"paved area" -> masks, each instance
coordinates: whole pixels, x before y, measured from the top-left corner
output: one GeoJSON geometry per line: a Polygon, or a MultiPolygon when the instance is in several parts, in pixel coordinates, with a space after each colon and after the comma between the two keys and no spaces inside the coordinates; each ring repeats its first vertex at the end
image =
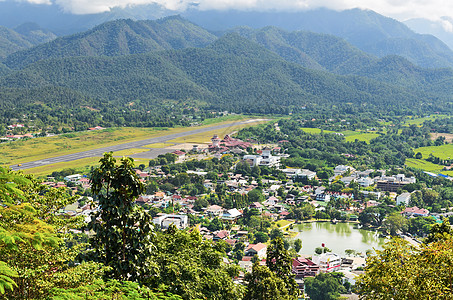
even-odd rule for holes
{"type": "MultiPolygon", "coordinates": [[[[52,157],[40,160],[22,163],[19,167],[18,163],[9,167],[13,170],[22,170],[31,168],[41,166],[63,162],[67,162],[90,157],[98,157],[103,156],[103,153],[112,151],[112,152],[130,149],[133,148],[139,148],[150,144],[166,142],[178,138],[188,136],[209,131],[227,128],[236,125],[253,123],[253,119],[248,121],[232,123],[229,124],[215,125],[209,127],[201,128],[179,133],[169,134],[169,135],[152,138],[106,147],[60,156],[52,157]]],[[[136,154],[131,157],[140,158],[154,158],[161,154],[173,151],[168,149],[155,148],[147,152],[136,154]]]]}

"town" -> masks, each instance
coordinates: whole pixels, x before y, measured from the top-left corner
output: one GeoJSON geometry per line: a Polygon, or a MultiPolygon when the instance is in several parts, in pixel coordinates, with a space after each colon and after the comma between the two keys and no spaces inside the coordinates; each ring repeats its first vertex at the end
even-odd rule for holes
{"type": "MultiPolygon", "coordinates": [[[[416,246],[429,232],[423,224],[442,223],[443,218],[451,218],[453,214],[449,209],[441,209],[434,212],[412,205],[421,192],[412,188],[417,180],[414,176],[406,176],[407,171],[365,169],[360,171],[349,165],[335,165],[329,177],[307,169],[283,167],[281,161],[290,157],[285,151],[286,140],[281,140],[274,144],[255,144],[226,135],[222,138],[214,134],[209,145],[193,145],[191,150],[175,150],[150,160],[148,166],[142,164],[135,169],[136,175],[144,185],[146,192],[134,201],[152,216],[155,227],[166,231],[171,225],[183,230],[197,230],[205,240],[223,244],[228,255],[226,263],[239,265],[242,271],[235,280],[239,283],[243,282],[245,273],[252,272],[253,263],[257,261],[264,265],[269,241],[277,236],[284,239],[286,248],[293,255],[292,270],[300,289],[304,291],[304,278],[313,277],[321,273],[341,272],[348,293],[355,284],[356,277],[361,274],[366,266],[366,257],[375,251],[372,246],[364,252],[350,247],[345,239],[343,252],[336,252],[328,248],[332,245],[322,243],[308,250],[304,238],[298,238],[298,226],[319,222],[329,224],[345,223],[367,229],[378,239],[384,240],[388,236],[397,234],[416,246]],[[400,223],[394,221],[386,216],[394,216],[400,223]],[[400,225],[403,218],[406,225],[400,225]]],[[[55,172],[56,177],[49,177],[42,184],[50,187],[67,188],[79,196],[78,202],[67,206],[61,213],[70,216],[83,216],[89,222],[91,215],[99,209],[90,192],[89,174],[63,174],[55,172]]],[[[424,174],[432,177],[436,174],[424,174]]]]}

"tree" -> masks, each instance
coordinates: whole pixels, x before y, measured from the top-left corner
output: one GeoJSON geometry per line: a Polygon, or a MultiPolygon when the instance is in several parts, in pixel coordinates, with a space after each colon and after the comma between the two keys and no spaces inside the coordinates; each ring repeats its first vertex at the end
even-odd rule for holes
{"type": "Polygon", "coordinates": [[[258,261],[253,264],[252,273],[248,273],[245,275],[245,279],[248,283],[247,288],[245,295],[243,299],[246,300],[256,300],[260,299],[273,300],[290,300],[297,299],[297,296],[290,295],[286,287],[285,281],[281,278],[280,278],[266,266],[260,266],[258,261]]]}
{"type": "Polygon", "coordinates": [[[299,252],[302,248],[302,240],[298,239],[297,238],[294,242],[294,251],[295,249],[296,253],[300,253],[299,252]]]}
{"type": "Polygon", "coordinates": [[[386,230],[388,232],[392,235],[396,235],[398,231],[407,229],[407,220],[401,213],[397,212],[394,212],[387,216],[383,223],[383,226],[386,230]]]}
{"type": "Polygon", "coordinates": [[[257,188],[254,189],[247,193],[249,201],[250,202],[262,202],[266,199],[265,198],[261,190],[257,188]]]}
{"type": "Polygon", "coordinates": [[[450,225],[450,223],[448,219],[444,219],[442,223],[440,224],[435,224],[431,227],[430,232],[425,241],[423,242],[428,243],[437,242],[445,240],[449,240],[453,238],[453,231],[450,225]]]}
{"type": "Polygon", "coordinates": [[[288,251],[284,247],[284,243],[282,238],[278,237],[272,240],[267,250],[266,265],[278,278],[282,279],[285,284],[285,288],[287,291],[289,297],[293,297],[293,299],[297,299],[299,294],[299,290],[294,278],[294,274],[292,272],[292,258],[288,251]]]}
{"type": "Polygon", "coordinates": [[[143,186],[141,182],[133,168],[133,160],[129,158],[123,158],[118,166],[116,160],[111,153],[105,153],[100,162],[100,166],[94,169],[91,174],[92,191],[99,201],[99,211],[91,216],[91,220],[88,225],[88,229],[92,230],[96,233],[90,241],[93,248],[92,259],[112,268],[109,272],[113,279],[137,281],[144,278],[149,272],[149,262],[148,258],[151,254],[151,218],[142,208],[134,204],[135,199],[143,192],[143,186]]]}
{"type": "Polygon", "coordinates": [[[305,288],[307,293],[312,300],[337,300],[342,292],[346,292],[346,290],[339,280],[330,273],[321,273],[315,277],[311,277],[305,278],[305,288]]]}
{"type": "Polygon", "coordinates": [[[365,273],[359,277],[356,286],[358,292],[363,299],[452,299],[451,274],[451,266],[453,259],[453,239],[449,238],[445,240],[428,243],[423,243],[416,247],[403,240],[398,238],[394,238],[390,242],[386,243],[381,251],[376,251],[376,255],[369,256],[367,260],[367,265],[365,268],[365,273]]]}

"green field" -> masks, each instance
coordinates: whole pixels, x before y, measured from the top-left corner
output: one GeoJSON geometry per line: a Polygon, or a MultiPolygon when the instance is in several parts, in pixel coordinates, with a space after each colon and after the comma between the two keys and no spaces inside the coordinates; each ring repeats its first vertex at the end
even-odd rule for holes
{"type": "Polygon", "coordinates": [[[302,127],[304,128],[300,128],[305,132],[310,134],[314,134],[329,133],[335,133],[334,131],[324,130],[317,128],[312,128],[302,127]]]}
{"type": "Polygon", "coordinates": [[[421,152],[422,156],[424,159],[428,158],[430,154],[441,159],[449,159],[453,158],[453,144],[444,144],[446,145],[436,146],[423,147],[415,149],[414,150],[415,153],[421,152]]]}
{"type": "MultiPolygon", "coordinates": [[[[209,125],[199,127],[171,128],[134,128],[130,127],[116,128],[110,128],[102,130],[78,132],[59,135],[51,137],[45,137],[23,140],[0,144],[0,166],[4,166],[37,160],[94,149],[109,146],[135,141],[162,136],[174,133],[189,131],[198,128],[208,127],[209,125]]],[[[232,124],[231,131],[236,130],[241,127],[235,125],[236,121],[219,122],[218,124],[232,124]]],[[[256,123],[251,123],[244,125],[244,127],[258,124],[256,123]]],[[[223,129],[227,131],[231,129],[223,129]]]]}
{"type": "Polygon", "coordinates": [[[419,169],[437,174],[441,173],[442,174],[446,175],[453,176],[453,171],[442,171],[443,167],[443,166],[431,163],[422,159],[417,159],[409,158],[411,159],[406,159],[406,166],[419,169]]]}
{"type": "Polygon", "coordinates": [[[347,135],[347,137],[345,133],[345,140],[348,142],[354,142],[356,139],[360,141],[364,141],[368,143],[370,143],[371,140],[380,136],[380,135],[376,133],[372,133],[366,132],[367,133],[356,132],[356,134],[347,135]]]}
{"type": "MultiPolygon", "coordinates": [[[[364,141],[368,143],[373,139],[379,136],[379,134],[378,133],[370,132],[364,132],[348,130],[344,131],[338,132],[344,135],[346,141],[348,142],[352,142],[356,140],[356,139],[360,141],[364,141]]],[[[337,132],[327,130],[323,130],[318,128],[309,128],[303,127],[302,130],[310,134],[332,133],[336,133],[337,132]]]]}
{"type": "Polygon", "coordinates": [[[424,121],[432,121],[436,119],[441,119],[448,118],[451,116],[445,115],[430,115],[430,116],[419,118],[412,118],[408,117],[404,122],[406,126],[413,125],[421,126],[424,121]]]}

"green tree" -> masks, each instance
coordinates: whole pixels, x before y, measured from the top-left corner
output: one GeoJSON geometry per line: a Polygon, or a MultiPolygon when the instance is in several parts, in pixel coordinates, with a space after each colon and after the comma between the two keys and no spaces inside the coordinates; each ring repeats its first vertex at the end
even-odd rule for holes
{"type": "Polygon", "coordinates": [[[285,249],[283,239],[279,237],[273,239],[268,247],[267,252],[266,261],[266,265],[278,278],[282,279],[285,284],[285,288],[289,296],[296,300],[299,294],[299,290],[294,278],[294,274],[292,272],[292,258],[288,251],[285,249]]]}
{"type": "Polygon", "coordinates": [[[294,242],[294,251],[295,249],[296,253],[300,253],[299,252],[302,248],[302,240],[298,239],[297,238],[294,242]]]}
{"type": "Polygon", "coordinates": [[[151,254],[151,237],[152,232],[151,218],[141,207],[134,205],[134,201],[143,191],[143,186],[141,182],[133,168],[133,160],[129,158],[123,158],[118,166],[116,160],[111,153],[105,153],[100,162],[100,166],[94,169],[91,174],[92,193],[97,196],[100,208],[98,212],[93,215],[87,229],[93,230],[95,234],[90,242],[93,248],[92,258],[96,261],[101,262],[107,266],[111,267],[110,276],[115,279],[136,281],[142,279],[149,274],[150,267],[148,258],[151,254]]]}
{"type": "Polygon", "coordinates": [[[311,277],[305,278],[305,288],[307,293],[312,300],[335,300],[339,299],[340,294],[347,291],[346,290],[339,280],[333,276],[329,273],[321,273],[315,277],[311,277]]]}
{"type": "Polygon", "coordinates": [[[416,248],[400,238],[395,238],[384,245],[383,250],[376,251],[376,255],[372,255],[368,257],[364,275],[360,276],[356,284],[356,288],[362,299],[453,299],[452,295],[451,276],[451,265],[453,261],[453,239],[449,238],[447,240],[435,241],[427,244],[423,243],[416,248]]]}
{"type": "Polygon", "coordinates": [[[292,300],[298,298],[290,295],[286,287],[285,281],[281,278],[280,278],[266,266],[260,266],[259,262],[255,262],[252,268],[252,272],[245,275],[245,279],[248,283],[247,288],[245,295],[243,299],[246,300],[257,300],[261,299],[274,300],[292,300]]]}
{"type": "Polygon", "coordinates": [[[388,232],[392,235],[396,235],[398,231],[404,231],[407,229],[407,225],[408,221],[407,220],[401,213],[397,212],[394,212],[387,216],[383,223],[383,226],[386,230],[388,232]]]}

